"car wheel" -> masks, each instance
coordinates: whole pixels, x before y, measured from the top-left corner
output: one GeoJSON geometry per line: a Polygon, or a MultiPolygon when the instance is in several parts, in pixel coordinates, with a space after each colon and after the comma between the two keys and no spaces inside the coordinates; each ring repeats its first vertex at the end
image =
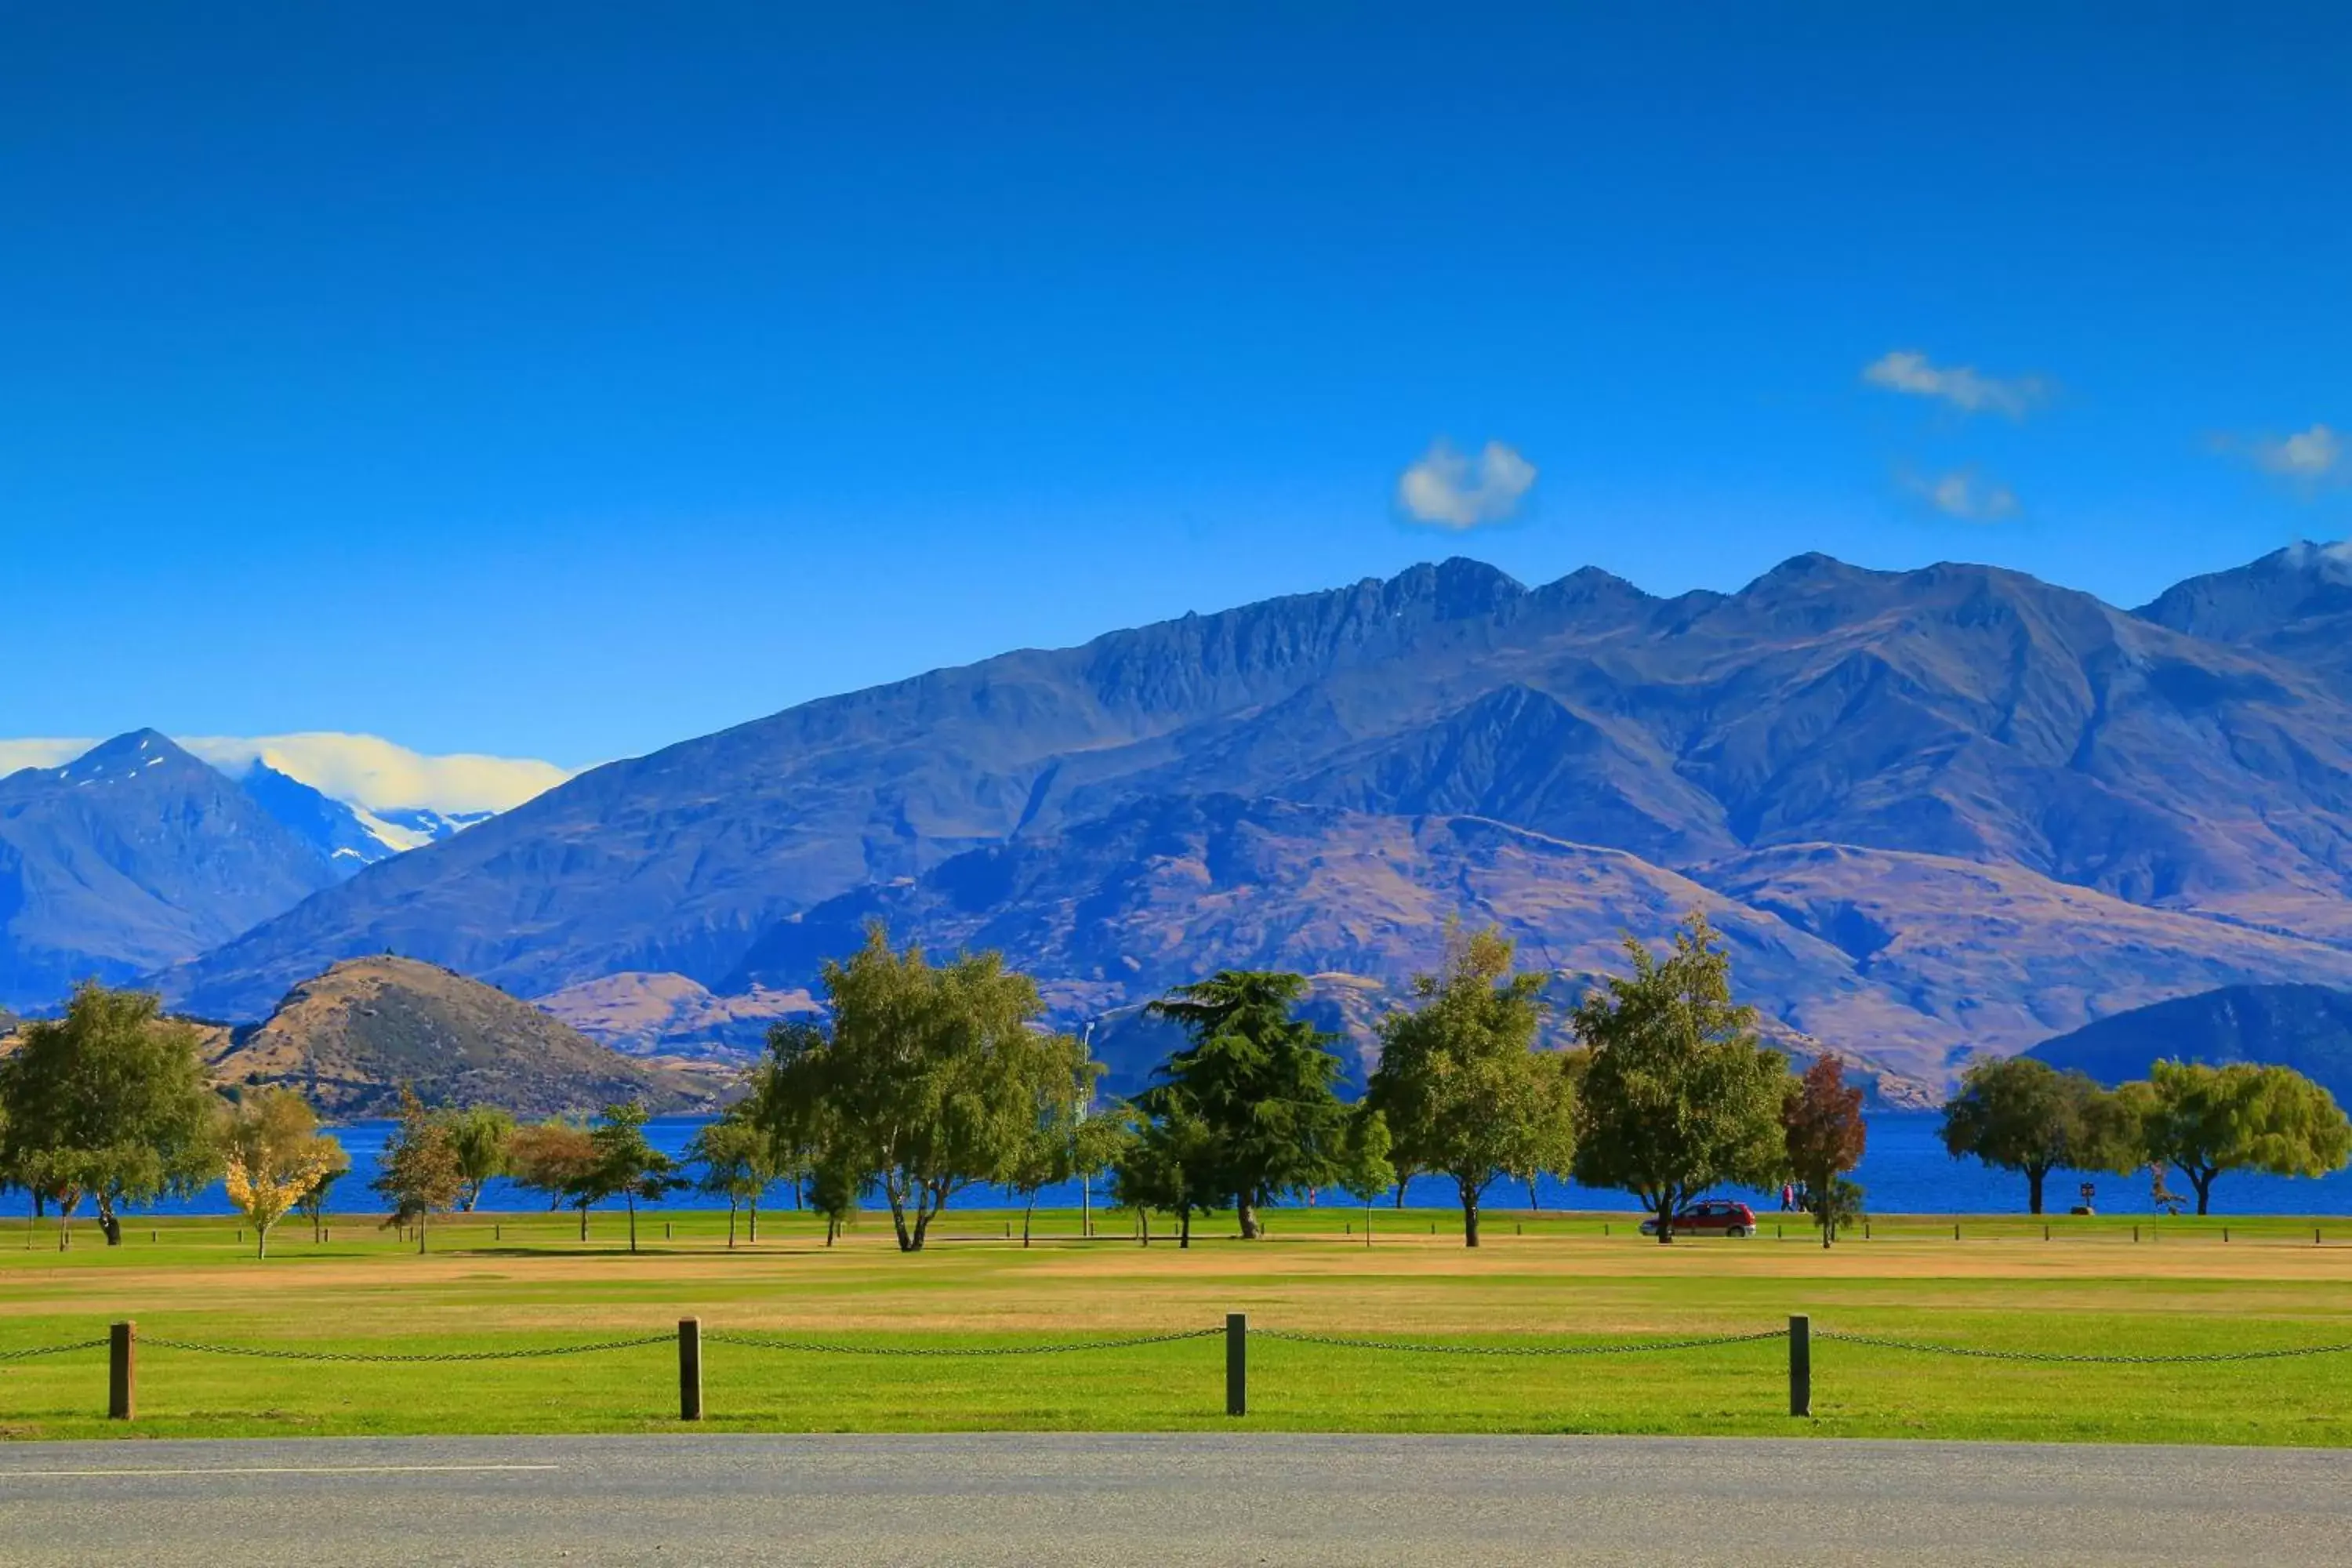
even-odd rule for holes
{"type": "Polygon", "coordinates": [[[1745,1226],[1735,1225],[1727,1227],[1726,1234],[1730,1238],[1743,1238],[1748,1235],[1748,1231],[1745,1226]]]}

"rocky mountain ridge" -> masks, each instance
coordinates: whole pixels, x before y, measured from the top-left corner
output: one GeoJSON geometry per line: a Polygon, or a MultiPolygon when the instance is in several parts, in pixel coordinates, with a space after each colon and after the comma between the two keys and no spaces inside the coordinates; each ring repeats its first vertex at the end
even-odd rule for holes
{"type": "MultiPolygon", "coordinates": [[[[1709,908],[1732,939],[1745,984],[1780,1025],[1927,1079],[2181,989],[2352,974],[2352,706],[2324,661],[2265,641],[2253,616],[2210,624],[2154,605],[2138,616],[2008,570],[1957,564],[1889,574],[1804,555],[1737,592],[1657,598],[1597,570],[1531,589],[1470,560],[1109,635],[1076,648],[1024,651],[814,703],[589,773],[457,838],[373,867],[164,977],[171,993],[210,1013],[247,1014],[327,960],[394,946],[535,996],[626,975],[677,975],[718,995],[802,990],[864,915],[886,914],[908,939],[1000,943],[1045,980],[1069,1018],[1103,1014],[1221,963],[1274,963],[1394,985],[1435,960],[1444,919],[1500,920],[1535,961],[1590,973],[1627,929],[1654,940],[1683,908],[1709,908]]],[[[2241,589],[2208,584],[2198,602],[2241,602],[2241,589]]]]}

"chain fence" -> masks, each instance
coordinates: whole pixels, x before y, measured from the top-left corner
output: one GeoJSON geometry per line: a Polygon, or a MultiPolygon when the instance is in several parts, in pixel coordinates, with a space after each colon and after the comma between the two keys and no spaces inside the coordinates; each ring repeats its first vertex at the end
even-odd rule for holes
{"type": "Polygon", "coordinates": [[[2352,1352],[2352,1343],[2175,1354],[2112,1354],[2022,1351],[1956,1346],[1860,1334],[1839,1331],[1818,1331],[1812,1339],[1909,1352],[2008,1362],[2063,1364],[2170,1365],[2256,1362],[2352,1352]]]}
{"type": "Polygon", "coordinates": [[[675,1343],[675,1336],[667,1333],[581,1344],[442,1352],[369,1352],[307,1350],[280,1347],[227,1345],[141,1335],[138,1341],[140,1347],[216,1355],[313,1363],[405,1364],[472,1363],[541,1359],[597,1353],[675,1343]]]}
{"type": "Polygon", "coordinates": [[[703,1335],[704,1342],[778,1352],[881,1357],[957,1358],[1036,1355],[1118,1350],[1224,1336],[1226,1329],[1212,1328],[1145,1336],[1025,1345],[941,1347],[844,1343],[790,1340],[730,1331],[712,1331],[703,1335]]]}
{"type": "Polygon", "coordinates": [[[0,1363],[103,1348],[109,1343],[108,1340],[102,1337],[90,1340],[39,1346],[0,1351],[0,1363]]]}
{"type": "Polygon", "coordinates": [[[1787,1339],[1787,1331],[1779,1329],[1754,1332],[1649,1342],[1557,1345],[1495,1344],[1447,1344],[1386,1341],[1307,1333],[1291,1331],[1254,1329],[1251,1337],[1321,1346],[1383,1352],[1502,1357],[1545,1357],[1588,1356],[1692,1350],[1787,1339]]]}

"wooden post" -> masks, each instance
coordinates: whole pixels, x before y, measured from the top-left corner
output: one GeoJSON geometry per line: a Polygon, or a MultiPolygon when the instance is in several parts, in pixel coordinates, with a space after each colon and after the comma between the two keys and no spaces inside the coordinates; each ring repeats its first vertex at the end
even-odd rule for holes
{"type": "Polygon", "coordinates": [[[672,1221],[665,1219],[665,1241],[673,1239],[672,1221]]]}
{"type": "Polygon", "coordinates": [[[2042,1227],[2044,1235],[2043,1238],[2046,1244],[2051,1238],[2051,1227],[2046,1222],[2042,1227]]]}
{"type": "Polygon", "coordinates": [[[1956,1222],[1953,1227],[1953,1237],[1956,1243],[1961,1239],[1961,1228],[1958,1223],[1956,1222]]]}
{"type": "Polygon", "coordinates": [[[1240,1417],[1247,1414],[1247,1314],[1229,1313],[1226,1319],[1226,1407],[1229,1417],[1240,1417]]]}
{"type": "Polygon", "coordinates": [[[494,1222],[494,1242],[502,1242],[502,1222],[494,1222]]]}
{"type": "Polygon", "coordinates": [[[2136,1224],[2132,1230],[2132,1240],[2137,1245],[2140,1240],[2140,1227],[2136,1224]]]}
{"type": "Polygon", "coordinates": [[[1810,1351],[1810,1319],[1808,1315],[1791,1315],[1789,1320],[1789,1373],[1790,1413],[1792,1417],[1811,1417],[1811,1378],[1810,1351]]]}
{"type": "Polygon", "coordinates": [[[680,1420],[690,1422],[703,1419],[701,1361],[701,1329],[698,1318],[685,1318],[678,1321],[678,1333],[680,1420]]]}
{"type": "Polygon", "coordinates": [[[112,1323],[110,1332],[110,1371],[109,1419],[129,1422],[135,1416],[135,1323],[127,1321],[112,1323]]]}

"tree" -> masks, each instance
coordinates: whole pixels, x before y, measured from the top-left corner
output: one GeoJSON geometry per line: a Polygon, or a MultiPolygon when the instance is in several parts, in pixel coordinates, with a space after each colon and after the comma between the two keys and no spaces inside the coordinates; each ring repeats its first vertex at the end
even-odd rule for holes
{"type": "Polygon", "coordinates": [[[1190,1043],[1160,1066],[1158,1081],[1139,1101],[1156,1122],[1167,1121],[1171,1104],[1179,1100],[1207,1133],[1201,1167],[1190,1173],[1186,1186],[1231,1197],[1245,1240],[1260,1236],[1259,1208],[1286,1192],[1330,1183],[1347,1112],[1333,1089],[1341,1064],[1328,1047],[1331,1038],[1291,1013],[1307,987],[1304,976],[1284,973],[1223,971],[1205,981],[1180,987],[1148,1009],[1181,1026],[1190,1043]]]}
{"type": "Polygon", "coordinates": [[[332,1188],[352,1169],[349,1154],[339,1141],[323,1133],[320,1140],[328,1162],[296,1202],[296,1208],[311,1225],[314,1245],[323,1240],[326,1205],[332,1188]]]}
{"type": "Polygon", "coordinates": [[[225,1117],[221,1138],[227,1195],[257,1231],[257,1258],[266,1258],[269,1231],[339,1167],[348,1169],[348,1158],[335,1140],[319,1134],[316,1114],[300,1094],[288,1089],[264,1089],[241,1100],[225,1117]]]}
{"type": "Polygon", "coordinates": [[[2344,1168],[2352,1153],[2352,1126],[2328,1090],[2300,1073],[2280,1066],[2238,1063],[2220,1068],[2165,1059],[2154,1064],[2147,1086],[2140,1135],[2148,1157],[2178,1166],[2194,1187],[2199,1215],[2209,1214],[2212,1184],[2221,1173],[2248,1168],[2277,1176],[2319,1176],[2344,1168]]]}
{"type": "Polygon", "coordinates": [[[1823,1248],[1832,1247],[1837,1230],[1860,1201],[1861,1189],[1844,1176],[1857,1166],[1866,1149],[1866,1129],[1862,1114],[1864,1090],[1844,1085],[1841,1062],[1825,1054],[1817,1058],[1789,1093],[1783,1106],[1782,1121],[1788,1168],[1805,1187],[1808,1210],[1820,1228],[1823,1248]]]}
{"type": "Polygon", "coordinates": [[[732,1250],[736,1245],[738,1210],[746,1205],[751,1207],[755,1241],[759,1199],[777,1177],[772,1138],[744,1111],[742,1102],[727,1115],[699,1129],[688,1148],[688,1157],[703,1168],[697,1188],[708,1196],[725,1198],[729,1207],[728,1247],[732,1250]]]}
{"type": "Polygon", "coordinates": [[[520,1188],[547,1194],[550,1212],[569,1202],[579,1213],[579,1240],[587,1241],[587,1216],[593,1199],[581,1194],[598,1157],[588,1130],[570,1121],[553,1120],[517,1130],[509,1141],[508,1168],[520,1188]]]}
{"type": "Polygon", "coordinates": [[[1398,1172],[1391,1159],[1392,1138],[1382,1112],[1367,1103],[1360,1103],[1350,1114],[1342,1145],[1338,1178],[1340,1185],[1366,1206],[1366,1247],[1372,1244],[1373,1206],[1380,1196],[1398,1181],[1398,1172]]]}
{"type": "Polygon", "coordinates": [[[1633,975],[1608,978],[1602,990],[1588,994],[1574,1013],[1575,1032],[1589,1050],[1577,1107],[1573,1174],[1581,1184],[1630,1191],[1655,1214],[1658,1241],[1672,1242],[1675,1216],[1697,1194],[1720,1183],[1765,1185],[1777,1179],[1784,1156],[1780,1115],[1789,1078],[1784,1059],[1756,1038],[1753,1010],[1732,1001],[1728,960],[1702,914],[1695,910],[1674,934],[1672,953],[1660,960],[1630,936],[1625,942],[1633,975]]]}
{"type": "Polygon", "coordinates": [[[1034,1027],[1045,1012],[1034,981],[1006,968],[997,952],[960,955],[950,965],[932,965],[917,947],[894,952],[877,922],[856,955],[823,967],[832,1017],[830,1037],[810,1025],[781,1026],[771,1034],[772,1131],[788,1145],[809,1150],[811,1165],[852,1193],[880,1186],[901,1251],[920,1251],[932,1222],[954,1194],[976,1183],[1005,1181],[1037,1123],[1037,1108],[1045,1098],[1083,1098],[1094,1072],[1077,1041],[1034,1027]]]}
{"type": "Polygon", "coordinates": [[[1078,1042],[1066,1036],[1056,1037],[1066,1042],[1067,1059],[1059,1065],[1047,1062],[1032,1079],[1033,1110],[1029,1124],[1013,1129],[1013,1142],[1004,1165],[1003,1184],[1023,1197],[1024,1208],[1022,1234],[1023,1247],[1030,1247],[1037,1194],[1046,1186],[1073,1179],[1077,1173],[1086,1107],[1101,1068],[1087,1058],[1078,1042]]]}
{"type": "Polygon", "coordinates": [[[1073,1134],[1071,1163],[1074,1175],[1081,1184],[1082,1231],[1086,1236],[1092,1237],[1092,1184],[1112,1169],[1131,1133],[1121,1107],[1110,1111],[1091,1109],[1082,1113],[1073,1134]]]}
{"type": "Polygon", "coordinates": [[[1462,1209],[1465,1247],[1479,1246],[1479,1202],[1491,1183],[1507,1174],[1567,1170],[1574,1149],[1573,1097],[1559,1055],[1535,1049],[1546,1007],[1540,997],[1544,976],[1512,973],[1513,945],[1496,930],[1466,936],[1451,931],[1444,973],[1417,976],[1412,988],[1419,1008],[1391,1013],[1381,1020],[1381,1058],[1369,1083],[1366,1100],[1381,1112],[1403,1163],[1453,1179],[1462,1209]]]}
{"type": "Polygon", "coordinates": [[[2020,1172],[2027,1177],[2029,1213],[2043,1213],[2045,1177],[2061,1168],[2126,1173],[2141,1163],[2140,1136],[2127,1102],[2101,1090],[2087,1076],[2077,1071],[2062,1072],[2035,1058],[2020,1057],[1975,1064],[1962,1077],[1960,1091],[1947,1102],[1941,1140],[1953,1158],[1974,1157],[1989,1166],[2020,1172]]]}
{"type": "Polygon", "coordinates": [[[826,1221],[826,1246],[832,1247],[844,1229],[855,1221],[859,1211],[860,1184],[856,1174],[841,1165],[820,1162],[810,1170],[808,1206],[826,1221]]]}
{"type": "Polygon", "coordinates": [[[404,1083],[400,1091],[400,1126],[381,1157],[380,1173],[371,1185],[391,1208],[385,1224],[415,1226],[419,1254],[425,1253],[430,1215],[451,1209],[464,1190],[465,1178],[447,1129],[442,1120],[428,1113],[412,1089],[404,1083]]]}
{"type": "Polygon", "coordinates": [[[503,1110],[483,1105],[448,1113],[444,1119],[467,1185],[459,1207],[468,1214],[476,1209],[488,1180],[509,1173],[509,1150],[517,1129],[514,1119],[503,1110]]]}
{"type": "Polygon", "coordinates": [[[1177,1215],[1180,1249],[1188,1248],[1193,1215],[1219,1208],[1225,1189],[1218,1178],[1218,1137],[1184,1096],[1154,1090],[1142,1095],[1129,1111],[1130,1131],[1115,1154],[1112,1173],[1113,1202],[1137,1215],[1140,1244],[1150,1245],[1150,1215],[1154,1209],[1177,1215]]]}
{"type": "Polygon", "coordinates": [[[618,1196],[624,1200],[628,1215],[628,1246],[632,1255],[638,1250],[636,1213],[639,1201],[655,1202],[686,1184],[669,1157],[654,1147],[643,1133],[648,1113],[641,1103],[625,1102],[606,1105],[596,1126],[588,1134],[594,1158],[586,1172],[577,1178],[573,1199],[586,1206],[618,1196]]]}
{"type": "Polygon", "coordinates": [[[120,1245],[121,1211],[167,1195],[194,1196],[219,1172],[215,1123],[219,1101],[205,1083],[197,1031],[188,1022],[163,1017],[159,998],[152,994],[108,990],[90,983],[77,990],[63,1018],[26,1023],[18,1047],[0,1066],[0,1164],[17,1183],[55,1198],[60,1214],[60,1250],[70,1247],[69,1217],[86,1197],[93,1202],[109,1247],[120,1245]]]}

